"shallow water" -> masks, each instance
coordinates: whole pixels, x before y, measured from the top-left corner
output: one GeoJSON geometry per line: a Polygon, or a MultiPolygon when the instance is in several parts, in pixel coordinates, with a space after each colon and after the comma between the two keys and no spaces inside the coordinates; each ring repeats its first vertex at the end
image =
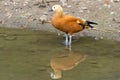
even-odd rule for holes
{"type": "Polygon", "coordinates": [[[78,40],[73,42],[72,47],[72,56],[68,57],[67,56],[71,53],[61,44],[63,40],[62,36],[58,36],[57,34],[45,31],[36,31],[28,29],[23,30],[17,29],[10,29],[0,28],[0,80],[51,80],[49,72],[53,72],[51,65],[51,61],[56,59],[57,57],[58,62],[55,61],[57,64],[57,66],[59,61],[62,66],[62,68],[60,68],[62,75],[60,80],[120,80],[120,42],[113,41],[107,40],[99,40],[97,41],[93,39],[95,38],[83,37],[79,38],[78,40]],[[81,58],[78,55],[87,55],[87,56],[84,61],[81,62],[81,58]],[[74,54],[77,54],[77,58],[74,54]],[[68,59],[66,60],[66,56],[68,59]],[[63,62],[65,61],[67,62],[65,63],[63,62]],[[65,66],[62,65],[66,64],[65,66]]]}

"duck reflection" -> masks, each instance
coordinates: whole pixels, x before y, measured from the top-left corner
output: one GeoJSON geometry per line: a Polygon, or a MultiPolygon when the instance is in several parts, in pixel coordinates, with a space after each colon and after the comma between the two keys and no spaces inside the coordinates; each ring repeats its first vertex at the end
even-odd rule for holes
{"type": "Polygon", "coordinates": [[[65,70],[70,70],[74,68],[76,66],[81,62],[82,62],[86,59],[87,55],[82,54],[73,52],[68,52],[70,53],[65,54],[67,53],[63,54],[62,54],[51,59],[50,63],[52,70],[53,68],[53,73],[51,73],[51,78],[54,79],[60,79],[62,76],[62,71],[65,70]]]}

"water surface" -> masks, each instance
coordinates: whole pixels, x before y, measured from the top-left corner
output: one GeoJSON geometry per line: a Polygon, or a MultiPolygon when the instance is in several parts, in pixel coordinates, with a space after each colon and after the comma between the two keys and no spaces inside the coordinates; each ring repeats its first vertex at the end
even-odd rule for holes
{"type": "MultiPolygon", "coordinates": [[[[19,30],[21,29],[12,29],[0,28],[0,80],[51,80],[50,75],[49,73],[54,71],[51,66],[50,64],[51,60],[53,60],[57,58],[58,62],[57,61],[57,65],[59,61],[59,58],[63,58],[70,53],[67,49],[65,49],[64,45],[61,44],[63,40],[64,40],[62,36],[59,36],[55,33],[53,33],[45,31],[36,31],[29,29],[19,30]]],[[[70,56],[70,59],[66,60],[66,64],[74,67],[69,67],[67,66],[66,71],[61,69],[62,73],[62,77],[58,80],[120,80],[120,42],[113,41],[107,40],[99,40],[97,41],[93,39],[95,38],[86,37],[82,37],[72,43],[72,56],[70,56]],[[75,54],[80,55],[87,55],[86,59],[82,62],[78,64],[77,63],[81,60],[73,55],[75,54]],[[72,63],[76,63],[77,64],[77,65],[72,64],[72,63]],[[76,61],[75,57],[76,58],[78,59],[76,61]]]]}

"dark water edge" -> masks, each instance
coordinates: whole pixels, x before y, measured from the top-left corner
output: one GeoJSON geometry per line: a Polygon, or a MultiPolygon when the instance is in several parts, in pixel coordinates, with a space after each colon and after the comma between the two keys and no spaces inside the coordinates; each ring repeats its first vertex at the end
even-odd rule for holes
{"type": "MultiPolygon", "coordinates": [[[[56,33],[48,32],[50,31],[45,31],[37,30],[39,31],[28,29],[16,29],[0,28],[0,80],[51,80],[49,73],[50,70],[51,72],[50,60],[56,56],[57,55],[58,56],[62,54],[67,54],[70,52],[60,43],[64,40],[62,36],[58,36],[56,33]]],[[[82,37],[75,41],[73,43],[72,48],[72,52],[80,54],[84,54],[88,55],[88,56],[85,61],[78,65],[74,68],[72,70],[64,71],[63,70],[63,75],[61,79],[58,80],[120,80],[120,42],[108,40],[97,40],[97,42],[94,38],[88,37],[82,37]]]]}

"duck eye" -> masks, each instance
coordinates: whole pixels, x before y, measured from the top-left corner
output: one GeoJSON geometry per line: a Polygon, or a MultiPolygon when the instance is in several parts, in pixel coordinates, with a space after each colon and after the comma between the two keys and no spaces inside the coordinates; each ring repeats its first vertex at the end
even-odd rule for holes
{"type": "Polygon", "coordinates": [[[53,7],[54,9],[56,8],[54,7],[53,7]]]}

